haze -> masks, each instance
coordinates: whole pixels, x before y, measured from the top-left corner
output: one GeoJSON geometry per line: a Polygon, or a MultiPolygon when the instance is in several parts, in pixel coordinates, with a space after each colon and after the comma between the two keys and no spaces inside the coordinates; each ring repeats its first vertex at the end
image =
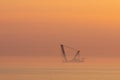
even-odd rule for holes
{"type": "Polygon", "coordinates": [[[87,56],[120,56],[120,49],[119,51],[120,43],[120,14],[120,4],[119,6],[120,1],[116,0],[84,0],[1,0],[0,3],[0,55],[3,56],[51,56],[60,54],[60,49],[59,45],[62,43],[73,47],[81,50],[82,55],[87,56]]]}

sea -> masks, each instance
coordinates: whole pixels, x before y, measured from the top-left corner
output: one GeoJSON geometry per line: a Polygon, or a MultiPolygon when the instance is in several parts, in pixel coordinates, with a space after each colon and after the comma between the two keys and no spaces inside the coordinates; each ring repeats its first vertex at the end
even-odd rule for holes
{"type": "Polygon", "coordinates": [[[48,58],[32,57],[0,57],[0,80],[120,80],[120,69],[119,58],[89,58],[89,57],[84,61],[86,62],[78,63],[65,63],[60,60],[61,59],[52,58],[48,58]]]}

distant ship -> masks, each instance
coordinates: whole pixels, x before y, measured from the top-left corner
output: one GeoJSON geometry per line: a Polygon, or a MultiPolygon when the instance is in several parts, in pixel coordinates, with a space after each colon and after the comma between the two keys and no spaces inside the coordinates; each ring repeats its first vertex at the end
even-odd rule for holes
{"type": "Polygon", "coordinates": [[[61,43],[60,48],[61,46],[62,56],[64,60],[62,61],[67,62],[74,62],[75,63],[84,62],[84,58],[81,58],[80,54],[80,50],[77,50],[75,49],[62,44],[61,43]],[[76,52],[72,59],[68,60],[66,53],[67,54],[65,51],[65,47],[67,47],[67,48],[76,50],[76,52]]]}

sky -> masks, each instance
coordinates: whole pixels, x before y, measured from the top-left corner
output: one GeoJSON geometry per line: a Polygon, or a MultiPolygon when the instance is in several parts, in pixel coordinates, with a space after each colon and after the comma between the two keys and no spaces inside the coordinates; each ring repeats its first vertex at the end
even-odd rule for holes
{"type": "Polygon", "coordinates": [[[0,3],[0,56],[59,56],[61,53],[59,44],[60,45],[61,43],[81,50],[81,54],[84,56],[92,56],[115,57],[119,57],[120,55],[120,50],[119,52],[120,44],[120,14],[120,4],[119,6],[120,1],[118,0],[1,0],[0,3]]]}

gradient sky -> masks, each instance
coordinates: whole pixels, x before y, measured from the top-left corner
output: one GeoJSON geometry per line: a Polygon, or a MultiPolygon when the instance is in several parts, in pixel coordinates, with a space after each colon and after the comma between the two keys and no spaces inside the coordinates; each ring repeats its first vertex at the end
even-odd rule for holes
{"type": "Polygon", "coordinates": [[[12,55],[21,56],[25,56],[48,55],[48,56],[52,55],[56,55],[60,54],[59,44],[63,43],[64,44],[68,45],[81,50],[81,54],[85,56],[120,56],[120,49],[119,51],[120,45],[120,1],[118,0],[1,0],[0,3],[0,55],[3,56],[14,56],[12,55]]]}

